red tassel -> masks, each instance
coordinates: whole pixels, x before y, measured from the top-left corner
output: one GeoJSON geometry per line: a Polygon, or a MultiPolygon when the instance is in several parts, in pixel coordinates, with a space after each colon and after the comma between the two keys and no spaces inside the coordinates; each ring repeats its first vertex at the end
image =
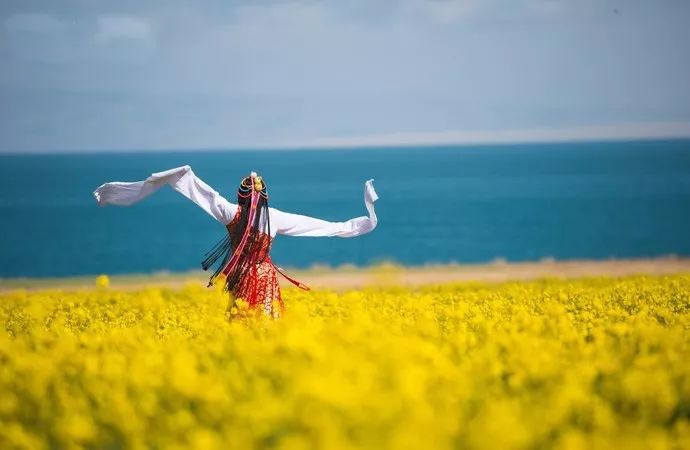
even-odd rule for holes
{"type": "Polygon", "coordinates": [[[310,288],[308,286],[294,279],[287,275],[278,267],[273,264],[273,266],[276,270],[279,273],[290,282],[299,288],[304,290],[309,292],[310,288]]]}

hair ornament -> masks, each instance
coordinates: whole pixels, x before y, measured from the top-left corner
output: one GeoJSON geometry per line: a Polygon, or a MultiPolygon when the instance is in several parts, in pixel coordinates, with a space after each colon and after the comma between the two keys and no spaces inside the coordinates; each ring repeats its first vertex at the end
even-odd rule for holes
{"type": "Polygon", "coordinates": [[[254,178],[253,176],[254,184],[254,189],[259,192],[261,192],[264,188],[263,182],[261,177],[259,176],[255,176],[254,178]]]}
{"type": "Polygon", "coordinates": [[[265,199],[268,199],[268,197],[266,185],[262,177],[257,174],[256,172],[252,171],[249,176],[244,178],[240,184],[238,192],[239,197],[243,198],[247,198],[251,196],[252,191],[256,191],[262,197],[265,199]]]}

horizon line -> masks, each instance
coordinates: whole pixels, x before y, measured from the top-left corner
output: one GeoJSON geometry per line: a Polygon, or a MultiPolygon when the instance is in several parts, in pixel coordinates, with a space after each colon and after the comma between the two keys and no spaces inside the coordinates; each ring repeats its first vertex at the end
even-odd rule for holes
{"type": "Polygon", "coordinates": [[[271,143],[248,145],[184,147],[112,148],[96,148],[37,150],[0,150],[0,156],[23,155],[98,154],[129,153],[135,152],[154,153],[194,151],[221,152],[276,151],[324,151],[362,149],[381,150],[400,148],[506,146],[536,144],[545,145],[554,144],[665,141],[686,140],[690,139],[690,122],[663,122],[657,123],[606,125],[566,128],[540,128],[520,130],[481,131],[406,132],[345,137],[331,137],[283,143],[271,143]]]}

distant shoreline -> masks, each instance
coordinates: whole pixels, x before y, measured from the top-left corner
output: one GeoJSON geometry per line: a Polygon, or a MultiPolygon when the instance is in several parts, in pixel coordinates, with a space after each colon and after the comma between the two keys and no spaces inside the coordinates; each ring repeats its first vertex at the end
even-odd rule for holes
{"type": "MultiPolygon", "coordinates": [[[[649,259],[573,260],[544,260],[536,262],[507,262],[500,260],[483,264],[448,264],[417,266],[404,266],[393,263],[382,263],[371,267],[342,266],[333,268],[316,266],[309,269],[288,269],[288,273],[311,287],[340,290],[382,285],[392,285],[415,286],[459,282],[485,282],[492,283],[531,280],[543,278],[575,278],[605,276],[616,277],[634,275],[664,275],[690,273],[690,258],[665,257],[649,259]]],[[[189,285],[206,286],[208,276],[207,272],[195,271],[194,272],[117,275],[110,276],[110,286],[114,288],[135,289],[151,286],[178,288],[189,285]]],[[[23,289],[90,289],[96,287],[95,276],[74,276],[47,278],[0,278],[0,291],[23,289]]],[[[286,287],[291,285],[280,279],[286,287]]]]}
{"type": "Polygon", "coordinates": [[[185,147],[153,148],[104,148],[58,149],[0,150],[0,157],[7,156],[15,157],[20,156],[65,156],[132,155],[149,154],[220,153],[285,152],[344,151],[393,151],[403,149],[420,149],[441,148],[458,149],[490,147],[549,146],[562,146],[586,144],[598,144],[653,143],[686,142],[690,141],[690,131],[688,135],[648,136],[607,136],[526,139],[517,137],[506,139],[482,139],[461,141],[449,140],[398,142],[355,142],[344,141],[340,143],[327,141],[314,143],[254,146],[203,147],[201,148],[185,147]]]}

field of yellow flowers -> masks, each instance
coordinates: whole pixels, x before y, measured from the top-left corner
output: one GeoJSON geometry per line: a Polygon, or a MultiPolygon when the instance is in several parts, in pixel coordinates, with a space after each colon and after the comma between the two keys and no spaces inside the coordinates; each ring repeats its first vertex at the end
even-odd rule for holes
{"type": "Polygon", "coordinates": [[[110,289],[104,277],[92,291],[12,291],[0,295],[0,448],[251,449],[357,449],[660,448],[690,448],[690,276],[657,277],[598,278],[569,281],[547,280],[494,285],[469,283],[415,288],[374,288],[345,292],[285,290],[286,316],[279,321],[258,320],[240,308],[232,321],[225,319],[227,297],[195,284],[180,289],[150,288],[133,291],[110,289]]]}

